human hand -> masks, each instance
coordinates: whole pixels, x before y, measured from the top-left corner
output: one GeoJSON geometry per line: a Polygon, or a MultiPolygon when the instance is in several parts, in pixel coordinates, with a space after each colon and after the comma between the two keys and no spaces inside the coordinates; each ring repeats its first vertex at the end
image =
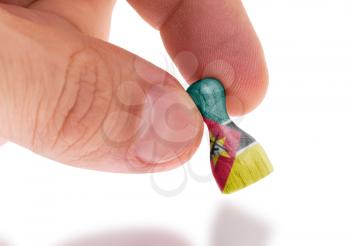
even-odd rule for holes
{"type": "MultiPolygon", "coordinates": [[[[79,167],[116,172],[144,172],[165,170],[175,167],[188,160],[198,146],[202,135],[203,121],[193,102],[177,80],[164,71],[131,53],[106,42],[114,0],[0,0],[0,136],[54,160],[79,167]]],[[[129,0],[129,2],[144,19],[160,31],[165,46],[184,77],[190,83],[205,77],[214,77],[222,81],[225,86],[228,99],[227,106],[231,115],[240,115],[248,112],[257,106],[264,96],[267,86],[267,73],[262,49],[240,0],[223,0],[219,1],[205,0],[129,0]]]]}

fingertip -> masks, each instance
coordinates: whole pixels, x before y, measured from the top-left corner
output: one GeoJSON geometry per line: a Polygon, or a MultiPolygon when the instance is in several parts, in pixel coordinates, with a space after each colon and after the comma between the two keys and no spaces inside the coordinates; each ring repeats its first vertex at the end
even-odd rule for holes
{"type": "Polygon", "coordinates": [[[247,69],[246,72],[241,72],[242,76],[238,82],[236,81],[232,86],[227,88],[227,106],[229,114],[233,116],[241,116],[246,114],[254,110],[263,100],[267,92],[268,86],[268,73],[266,65],[264,59],[257,59],[255,63],[259,63],[255,65],[254,64],[254,68],[247,69]]]}
{"type": "Polygon", "coordinates": [[[207,77],[212,77],[219,80],[224,84],[228,98],[227,106],[228,110],[231,115],[242,115],[251,111],[261,102],[266,92],[267,86],[267,70],[263,51],[259,40],[244,8],[241,1],[234,1],[226,0],[219,3],[215,3],[209,0],[199,2],[193,1],[184,1],[174,14],[169,17],[160,30],[163,40],[168,51],[184,77],[189,83],[194,82],[207,77]]]}
{"type": "MultiPolygon", "coordinates": [[[[202,135],[203,131],[201,130],[197,137],[192,140],[190,145],[188,145],[184,148],[180,146],[171,146],[172,154],[169,155],[170,158],[168,160],[161,162],[158,160],[152,159],[146,160],[137,156],[137,161],[134,162],[133,166],[135,167],[132,172],[135,173],[151,173],[168,171],[179,167],[185,164],[194,154],[197,150],[199,146],[202,139],[202,135]]],[[[170,152],[167,150],[168,154],[170,152]]]]}
{"type": "Polygon", "coordinates": [[[201,117],[193,102],[184,90],[170,85],[156,85],[151,88],[148,94],[151,101],[141,122],[147,130],[137,139],[134,145],[135,155],[140,162],[151,167],[150,170],[154,171],[167,170],[180,165],[190,158],[198,146],[202,135],[203,127],[203,122],[201,117]]]}

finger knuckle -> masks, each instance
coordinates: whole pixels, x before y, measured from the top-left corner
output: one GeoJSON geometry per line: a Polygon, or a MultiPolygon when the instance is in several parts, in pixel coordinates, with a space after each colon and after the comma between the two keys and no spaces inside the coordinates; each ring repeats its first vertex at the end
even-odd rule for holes
{"type": "Polygon", "coordinates": [[[71,151],[76,152],[92,138],[96,135],[107,115],[112,102],[112,98],[113,84],[111,74],[107,67],[103,58],[97,51],[91,48],[86,48],[73,54],[70,58],[66,71],[64,85],[62,89],[48,127],[45,137],[51,139],[49,152],[60,153],[67,151],[71,151]]]}

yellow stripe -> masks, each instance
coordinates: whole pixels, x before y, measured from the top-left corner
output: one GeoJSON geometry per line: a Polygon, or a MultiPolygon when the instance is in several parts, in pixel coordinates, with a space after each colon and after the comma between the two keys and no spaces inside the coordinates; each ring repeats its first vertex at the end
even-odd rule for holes
{"type": "Polygon", "coordinates": [[[237,155],[232,169],[227,180],[223,193],[228,194],[236,191],[256,182],[271,173],[273,170],[272,166],[266,154],[261,145],[257,143],[249,147],[241,153],[237,155]]]}

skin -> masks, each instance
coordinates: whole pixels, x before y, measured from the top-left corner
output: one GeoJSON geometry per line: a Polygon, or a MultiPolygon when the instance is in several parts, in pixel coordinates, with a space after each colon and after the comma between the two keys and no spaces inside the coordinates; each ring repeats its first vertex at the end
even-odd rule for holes
{"type": "MultiPolygon", "coordinates": [[[[0,0],[0,143],[6,140],[16,143],[51,159],[78,167],[115,172],[150,172],[167,170],[178,166],[187,161],[196,150],[201,140],[203,128],[202,118],[192,101],[178,81],[166,72],[131,53],[107,42],[114,0],[0,0]]],[[[223,82],[228,96],[227,107],[231,115],[242,115],[254,109],[261,101],[266,93],[268,76],[262,48],[241,2],[237,0],[214,1],[210,0],[129,0],[130,5],[151,25],[159,30],[165,46],[180,71],[189,84],[203,77],[216,77],[223,82]]]]}

